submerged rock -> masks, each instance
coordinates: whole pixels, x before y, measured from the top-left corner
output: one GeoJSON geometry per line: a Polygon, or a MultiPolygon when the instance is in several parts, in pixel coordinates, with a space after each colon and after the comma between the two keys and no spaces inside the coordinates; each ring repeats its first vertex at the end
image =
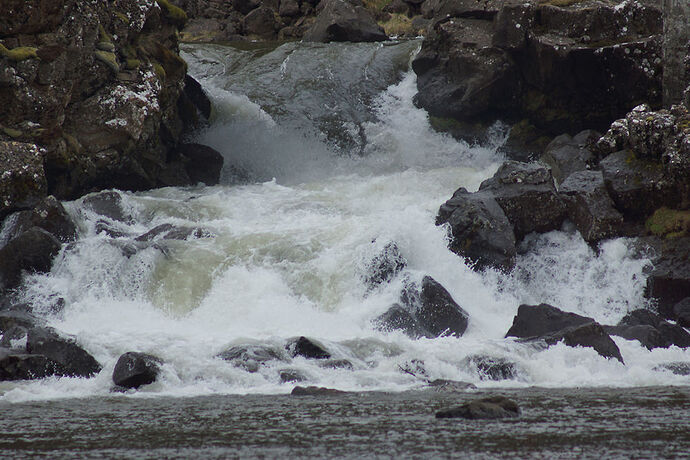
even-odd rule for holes
{"type": "Polygon", "coordinates": [[[193,143],[180,144],[174,153],[184,158],[185,170],[189,177],[189,183],[194,184],[201,182],[209,186],[218,184],[224,163],[224,158],[222,154],[209,146],[193,143]]]}
{"type": "Polygon", "coordinates": [[[153,383],[157,378],[160,372],[161,359],[155,356],[149,354],[136,352],[127,352],[120,356],[113,370],[112,379],[115,385],[119,387],[136,389],[143,385],[153,383]]]}
{"type": "Polygon", "coordinates": [[[392,280],[406,268],[407,262],[401,254],[399,249],[396,243],[391,241],[386,244],[369,262],[365,264],[363,278],[365,283],[369,289],[373,289],[392,280]]]}
{"type": "Polygon", "coordinates": [[[411,311],[403,307],[399,304],[394,304],[385,312],[373,320],[374,327],[379,330],[386,332],[397,330],[401,331],[411,338],[416,339],[422,337],[428,337],[432,334],[424,329],[411,311]]]}
{"type": "Polygon", "coordinates": [[[507,333],[505,337],[518,337],[528,341],[542,341],[548,345],[553,345],[560,342],[572,347],[580,346],[593,348],[603,357],[616,359],[623,363],[620,351],[603,327],[591,318],[563,311],[548,304],[541,304],[536,306],[524,305],[519,306],[517,315],[514,317],[513,324],[507,333]]]}
{"type": "Polygon", "coordinates": [[[173,240],[185,240],[191,237],[194,238],[207,238],[212,236],[211,232],[205,229],[198,227],[178,227],[168,223],[165,223],[157,226],[145,233],[135,238],[135,241],[142,242],[152,241],[156,239],[173,240]]]}
{"type": "Polygon", "coordinates": [[[493,396],[474,401],[448,409],[440,411],[436,413],[436,418],[454,418],[477,419],[490,419],[515,418],[519,416],[521,411],[516,402],[502,396],[493,396]]]}
{"type": "Polygon", "coordinates": [[[494,267],[509,271],[514,267],[516,253],[515,238],[512,226],[503,210],[496,201],[491,193],[482,192],[478,193],[469,193],[463,187],[454,192],[452,198],[447,201],[440,207],[436,220],[436,225],[450,224],[451,237],[448,248],[455,253],[467,258],[474,263],[475,269],[483,269],[487,267],[494,267]]]}
{"type": "Polygon", "coordinates": [[[284,357],[280,352],[267,345],[253,344],[243,344],[234,346],[218,354],[217,357],[229,362],[235,366],[240,367],[249,372],[257,372],[260,366],[264,366],[269,362],[274,360],[283,361],[284,357]]]}
{"type": "Polygon", "coordinates": [[[100,215],[112,220],[125,223],[132,223],[134,218],[127,212],[125,210],[122,204],[122,196],[116,191],[106,191],[86,196],[82,202],[83,206],[100,215]]]}
{"type": "Polygon", "coordinates": [[[690,376],[690,362],[670,362],[668,363],[663,363],[659,365],[654,367],[653,370],[667,370],[672,372],[673,374],[683,376],[690,376]]]}
{"type": "Polygon", "coordinates": [[[477,389],[476,385],[466,382],[452,380],[442,379],[437,379],[428,382],[428,386],[440,392],[462,392],[477,389]]]}
{"type": "Polygon", "coordinates": [[[309,42],[364,42],[383,41],[388,39],[387,35],[365,8],[357,2],[346,0],[323,0],[318,7],[322,9],[318,14],[314,23],[305,33],[303,39],[309,42]]]}
{"type": "Polygon", "coordinates": [[[508,359],[481,355],[474,355],[466,358],[466,363],[477,371],[481,380],[493,380],[497,381],[502,380],[508,380],[515,379],[518,374],[518,369],[516,363],[506,360],[508,359]]]}
{"type": "Polygon", "coordinates": [[[285,347],[289,354],[294,357],[299,356],[309,359],[326,359],[331,358],[331,353],[326,350],[324,346],[311,339],[301,336],[302,337],[292,339],[287,343],[285,347]]]}
{"type": "Polygon", "coordinates": [[[303,373],[298,370],[290,369],[279,370],[279,375],[281,383],[300,382],[306,381],[307,377],[303,373]]]}
{"type": "Polygon", "coordinates": [[[101,368],[100,364],[87,352],[74,342],[73,340],[61,337],[53,330],[49,328],[34,327],[28,331],[26,350],[30,353],[43,355],[59,364],[64,370],[64,375],[79,377],[90,377],[100,372],[101,368]]]}
{"type": "Polygon", "coordinates": [[[297,386],[292,390],[291,395],[296,396],[333,396],[346,394],[346,392],[339,390],[329,388],[313,386],[304,387],[300,386],[297,386]]]}
{"type": "Polygon", "coordinates": [[[424,276],[420,286],[415,283],[408,284],[402,293],[401,301],[414,312],[416,318],[422,328],[430,333],[432,338],[444,334],[452,335],[458,337],[463,335],[468,326],[469,316],[454,300],[448,291],[439,283],[429,276],[424,276]]]}

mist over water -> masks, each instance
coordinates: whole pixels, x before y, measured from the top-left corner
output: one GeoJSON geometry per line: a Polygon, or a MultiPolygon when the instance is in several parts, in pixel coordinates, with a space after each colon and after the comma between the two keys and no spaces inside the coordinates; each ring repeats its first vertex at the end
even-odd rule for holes
{"type": "Polygon", "coordinates": [[[423,361],[427,377],[469,381],[480,387],[688,385],[690,378],[654,368],[661,363],[690,360],[690,352],[676,348],[647,350],[636,342],[614,337],[627,365],[602,358],[594,350],[556,345],[548,349],[503,338],[520,304],[545,302],[613,325],[630,310],[646,305],[643,293],[648,260],[634,256],[632,240],[608,240],[595,251],[570,228],[526,238],[514,273],[474,272],[463,259],[447,250],[447,230],[433,224],[439,207],[460,185],[473,191],[496,170],[504,158],[505,127],[497,125],[489,145],[469,145],[432,130],[427,114],[412,104],[417,82],[408,65],[420,42],[411,41],[394,44],[284,44],[274,49],[241,50],[219,45],[187,45],[183,50],[192,74],[200,80],[215,106],[211,124],[194,139],[220,151],[227,161],[222,184],[214,187],[165,188],[141,193],[121,193],[131,222],[107,222],[124,236],[113,238],[96,231],[100,217],[82,205],[82,200],[67,203],[67,209],[80,225],[80,241],[63,248],[49,275],[32,275],[23,294],[57,329],[73,335],[105,368],[95,379],[48,379],[36,382],[0,383],[0,400],[12,401],[109,394],[112,370],[119,355],[130,350],[152,353],[164,359],[162,379],[129,397],[290,392],[294,384],[280,383],[279,370],[300,370],[311,384],[347,390],[400,391],[421,386],[424,381],[399,370],[414,359],[423,361]],[[408,263],[406,275],[415,280],[428,274],[442,284],[471,316],[465,337],[411,340],[400,332],[383,333],[374,329],[370,321],[399,299],[402,276],[369,293],[363,280],[366,263],[388,242],[395,241],[408,263]],[[337,359],[349,359],[354,370],[324,368],[313,360],[274,361],[251,374],[215,356],[233,344],[260,343],[282,350],[287,339],[301,334],[322,341],[337,359]],[[514,361],[518,370],[515,380],[486,381],[467,358],[477,354],[514,361]],[[163,223],[206,229],[212,237],[137,243],[134,238],[163,223]],[[243,169],[251,180],[237,186],[234,167],[243,169]],[[65,298],[64,309],[56,311],[52,306],[57,297],[65,298]]]}

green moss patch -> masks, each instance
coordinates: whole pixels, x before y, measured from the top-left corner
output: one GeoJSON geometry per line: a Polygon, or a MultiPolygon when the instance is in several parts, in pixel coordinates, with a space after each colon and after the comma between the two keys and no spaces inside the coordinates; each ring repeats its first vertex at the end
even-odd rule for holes
{"type": "Polygon", "coordinates": [[[185,11],[173,4],[168,0],[157,0],[157,3],[161,8],[164,12],[166,17],[174,24],[180,27],[184,26],[188,19],[187,15],[185,11]]]}
{"type": "Polygon", "coordinates": [[[376,11],[382,11],[383,9],[384,8],[390,4],[392,0],[364,0],[363,2],[366,9],[376,11]]]}
{"type": "Polygon", "coordinates": [[[690,235],[690,210],[675,210],[663,207],[656,210],[652,216],[648,218],[645,224],[646,229],[651,233],[657,236],[669,238],[681,237],[690,235]]]}
{"type": "Polygon", "coordinates": [[[97,50],[94,54],[96,59],[102,62],[108,66],[113,72],[118,73],[120,69],[118,64],[117,59],[114,53],[101,50],[97,50]]]}
{"type": "Polygon", "coordinates": [[[4,45],[0,44],[0,55],[14,61],[22,61],[28,59],[38,59],[37,48],[31,47],[18,47],[11,49],[6,48],[4,45]]]}
{"type": "Polygon", "coordinates": [[[387,21],[378,23],[380,25],[388,36],[417,35],[412,25],[412,20],[405,15],[396,13],[391,15],[391,18],[387,21]]]}

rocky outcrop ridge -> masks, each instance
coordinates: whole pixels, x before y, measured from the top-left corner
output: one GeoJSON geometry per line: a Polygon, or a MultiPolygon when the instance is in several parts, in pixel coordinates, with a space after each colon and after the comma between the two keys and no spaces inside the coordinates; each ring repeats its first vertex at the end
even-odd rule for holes
{"type": "Polygon", "coordinates": [[[586,128],[602,128],[643,101],[657,106],[661,101],[661,49],[662,15],[659,6],[651,2],[594,0],[567,2],[568,6],[561,2],[526,0],[479,1],[475,0],[429,0],[421,9],[432,22],[421,51],[413,63],[418,79],[417,103],[432,115],[466,121],[523,120],[553,135],[565,132],[573,133],[586,128]]]}
{"type": "Polygon", "coordinates": [[[166,185],[179,185],[191,182],[184,166],[189,160],[173,151],[185,127],[180,111],[196,114],[195,106],[183,92],[187,65],[178,55],[176,33],[186,19],[184,12],[165,0],[121,0],[106,2],[13,0],[6,2],[0,30],[0,79],[0,150],[5,173],[0,179],[0,214],[31,206],[48,193],[60,199],[75,198],[90,191],[111,187],[137,190],[166,185]],[[13,158],[21,158],[21,169],[13,163],[13,158]]]}

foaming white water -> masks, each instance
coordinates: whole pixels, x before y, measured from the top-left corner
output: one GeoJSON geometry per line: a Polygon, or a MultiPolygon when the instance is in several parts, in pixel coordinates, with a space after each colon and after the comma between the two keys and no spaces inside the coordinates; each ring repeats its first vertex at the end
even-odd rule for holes
{"type": "Polygon", "coordinates": [[[364,123],[368,144],[363,158],[333,156],[323,139],[312,138],[301,147],[279,136],[296,134],[271,121],[256,104],[208,86],[216,104],[248,104],[203,134],[205,141],[232,131],[233,145],[215,145],[229,158],[237,158],[236,146],[247,149],[248,168],[266,168],[259,176],[273,173],[278,179],[241,186],[161,189],[144,193],[122,193],[124,210],[133,217],[131,223],[111,221],[84,208],[81,199],[66,205],[80,225],[81,240],[63,249],[50,274],[31,276],[24,296],[47,314],[50,324],[72,336],[104,366],[103,371],[93,379],[47,379],[40,382],[0,383],[0,400],[17,401],[109,394],[112,370],[120,354],[133,350],[151,353],[165,360],[160,380],[127,397],[176,396],[289,392],[295,383],[280,383],[280,370],[300,371],[308,384],[351,390],[406,390],[438,378],[468,381],[482,387],[509,386],[589,386],[688,385],[688,378],[657,367],[662,363],[690,361],[690,352],[676,348],[648,351],[636,342],[615,338],[626,364],[602,358],[591,349],[554,346],[547,349],[503,338],[520,303],[548,303],[612,324],[631,309],[643,306],[644,260],[632,257],[628,240],[607,241],[596,252],[569,230],[527,237],[515,273],[475,272],[462,259],[448,250],[446,230],[433,224],[438,207],[461,185],[472,191],[495,171],[501,159],[496,146],[472,147],[431,131],[425,113],[413,107],[414,75],[409,72],[372,102],[379,121],[364,123]],[[399,332],[383,333],[372,327],[372,320],[400,298],[402,276],[370,292],[361,278],[366,264],[388,241],[394,241],[407,261],[406,275],[414,280],[428,274],[441,283],[471,316],[465,337],[412,340],[399,332]],[[232,345],[262,344],[284,354],[286,341],[301,334],[322,342],[336,358],[350,361],[352,369],[332,369],[317,360],[298,358],[272,361],[252,374],[215,356],[232,345]],[[211,237],[136,242],[134,238],[163,223],[206,229],[211,237]],[[480,355],[513,362],[514,377],[503,381],[487,380],[470,358],[480,355]],[[123,235],[112,238],[96,231],[99,219],[123,235]],[[252,148],[253,131],[241,128],[248,122],[268,140],[252,148]],[[400,370],[423,361],[423,373],[418,378],[400,370]],[[56,296],[65,299],[64,311],[51,311],[56,296]]]}

